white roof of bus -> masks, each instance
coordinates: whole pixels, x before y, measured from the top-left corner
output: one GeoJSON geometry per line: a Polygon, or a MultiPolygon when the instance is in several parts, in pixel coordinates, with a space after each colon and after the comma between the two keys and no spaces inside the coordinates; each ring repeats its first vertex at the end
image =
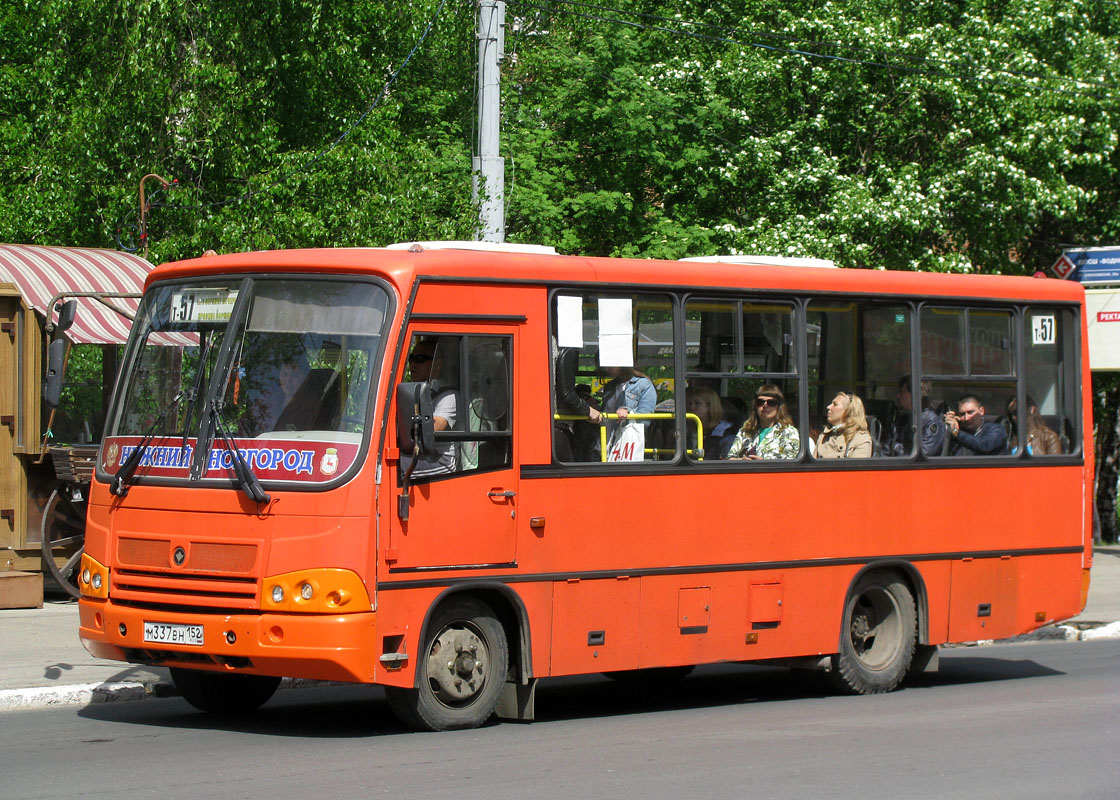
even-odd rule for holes
{"type": "MultiPolygon", "coordinates": [[[[502,253],[521,253],[541,255],[556,255],[557,251],[552,246],[501,242],[450,240],[448,241],[422,241],[393,243],[385,247],[391,250],[447,250],[452,249],[502,253]]],[[[804,257],[790,257],[751,255],[715,255],[683,258],[678,261],[752,265],[836,268],[836,264],[830,260],[804,257]]]]}
{"type": "Polygon", "coordinates": [[[832,260],[803,257],[790,257],[751,255],[716,255],[714,256],[690,257],[678,259],[683,262],[696,262],[750,265],[810,267],[827,268],[838,268],[832,260]]]}
{"type": "Polygon", "coordinates": [[[501,242],[503,243],[480,241],[421,241],[419,242],[404,242],[387,245],[385,249],[396,250],[409,250],[418,247],[424,250],[444,250],[451,249],[509,253],[526,253],[540,255],[556,255],[557,251],[550,246],[501,242]]]}

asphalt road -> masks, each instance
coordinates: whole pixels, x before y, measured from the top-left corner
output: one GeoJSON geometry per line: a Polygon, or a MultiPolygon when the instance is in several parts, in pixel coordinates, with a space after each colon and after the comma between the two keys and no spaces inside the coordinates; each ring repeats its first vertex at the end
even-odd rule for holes
{"type": "Polygon", "coordinates": [[[1014,644],[943,651],[940,672],[899,693],[872,697],[830,696],[817,682],[779,669],[733,666],[705,667],[677,685],[623,686],[599,677],[548,681],[538,690],[537,722],[493,724],[477,731],[431,734],[406,733],[392,717],[379,690],[359,687],[328,687],[281,692],[255,715],[236,719],[213,718],[193,711],[180,699],[5,714],[0,721],[0,797],[24,800],[35,798],[283,798],[527,798],[806,798],[1110,798],[1120,797],[1120,641],[1014,644]]]}

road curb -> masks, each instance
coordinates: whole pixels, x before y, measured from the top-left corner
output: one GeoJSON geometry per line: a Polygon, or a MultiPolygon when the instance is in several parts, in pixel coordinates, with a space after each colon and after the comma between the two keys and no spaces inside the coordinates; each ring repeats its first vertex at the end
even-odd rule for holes
{"type": "MultiPolygon", "coordinates": [[[[0,690],[0,714],[6,711],[23,711],[46,708],[89,705],[175,697],[179,697],[180,693],[170,681],[155,680],[146,682],[130,681],[0,690]]],[[[317,680],[284,678],[277,691],[337,685],[349,685],[317,680]]]]}
{"type": "Polygon", "coordinates": [[[1069,638],[1083,641],[1087,640],[1120,638],[1120,621],[1108,623],[1090,628],[1081,629],[1076,626],[1063,625],[1058,627],[1071,629],[1071,634],[1069,638]]]}
{"type": "Polygon", "coordinates": [[[86,705],[172,696],[178,694],[170,683],[162,682],[143,683],[137,682],[113,682],[111,683],[85,684],[19,689],[0,690],[0,712],[80,705],[86,705]]]}
{"type": "Polygon", "coordinates": [[[1090,622],[1069,624],[1069,623],[1050,625],[1029,633],[1009,638],[995,640],[991,639],[956,645],[947,645],[951,647],[960,647],[983,646],[1002,643],[1014,643],[1048,641],[1084,641],[1120,638],[1120,621],[1106,623],[1090,622]]]}

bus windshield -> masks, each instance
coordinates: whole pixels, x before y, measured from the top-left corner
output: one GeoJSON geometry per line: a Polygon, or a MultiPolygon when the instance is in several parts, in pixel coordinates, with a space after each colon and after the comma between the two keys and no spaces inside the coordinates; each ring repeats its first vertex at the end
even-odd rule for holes
{"type": "Polygon", "coordinates": [[[389,303],[387,291],[375,283],[328,279],[239,277],[156,285],[145,295],[130,339],[101,467],[112,474],[138,446],[145,449],[136,471],[138,476],[194,478],[228,478],[237,449],[261,480],[328,481],[342,475],[355,460],[365,432],[371,385],[389,303]]]}

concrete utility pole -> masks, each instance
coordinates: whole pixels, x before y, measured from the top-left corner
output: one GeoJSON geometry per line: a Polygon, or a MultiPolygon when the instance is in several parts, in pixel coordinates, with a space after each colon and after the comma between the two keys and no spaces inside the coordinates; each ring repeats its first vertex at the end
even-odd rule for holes
{"type": "Polygon", "coordinates": [[[479,207],[480,221],[476,238],[481,241],[505,242],[504,211],[504,160],[500,155],[500,79],[499,64],[504,56],[504,32],[506,3],[501,0],[478,0],[479,11],[477,35],[478,43],[478,138],[476,155],[472,158],[473,178],[473,199],[479,207]]]}

